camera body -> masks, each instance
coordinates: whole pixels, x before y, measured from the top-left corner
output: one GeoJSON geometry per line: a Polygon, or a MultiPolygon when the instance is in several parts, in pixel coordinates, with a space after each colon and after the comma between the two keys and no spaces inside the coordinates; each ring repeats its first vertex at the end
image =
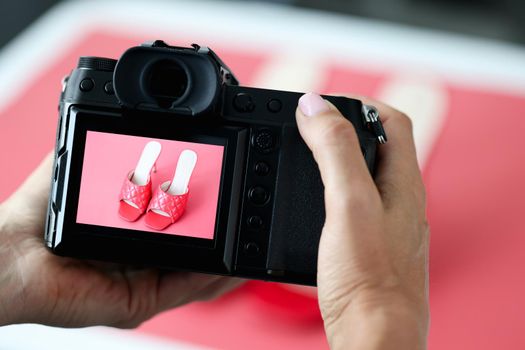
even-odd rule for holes
{"type": "MultiPolygon", "coordinates": [[[[60,99],[55,162],[45,235],[46,245],[57,255],[169,269],[176,269],[309,285],[316,285],[318,244],[325,217],[322,184],[317,166],[310,151],[300,137],[295,120],[295,112],[300,94],[239,86],[236,77],[212,50],[197,45],[187,48],[169,46],[160,40],[127,50],[118,61],[106,58],[82,57],[77,68],[64,81],[60,99]],[[117,213],[120,182],[134,163],[121,164],[135,146],[152,139],[159,140],[166,149],[190,148],[199,149],[197,165],[207,170],[192,179],[186,214],[172,225],[175,231],[168,233],[149,229],[139,221],[132,223],[120,222],[117,213]],[[205,158],[213,152],[215,158],[205,158]]],[[[355,126],[367,166],[373,174],[377,144],[387,141],[376,111],[356,100],[343,97],[323,96],[340,110],[355,126]]],[[[162,153],[156,167],[163,161],[162,153]]]]}

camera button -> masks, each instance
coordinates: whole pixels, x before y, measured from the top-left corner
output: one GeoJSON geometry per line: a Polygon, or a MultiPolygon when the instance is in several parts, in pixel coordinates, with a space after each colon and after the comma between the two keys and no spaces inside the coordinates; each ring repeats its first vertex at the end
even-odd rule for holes
{"type": "Polygon", "coordinates": [[[235,97],[233,102],[235,109],[239,112],[244,112],[242,113],[251,112],[255,109],[255,104],[251,95],[246,93],[238,93],[235,97]]]}
{"type": "Polygon", "coordinates": [[[270,199],[270,195],[268,191],[264,188],[260,186],[256,186],[251,188],[248,192],[248,197],[251,202],[256,205],[262,205],[266,204],[269,200],[270,199]]]}
{"type": "Polygon", "coordinates": [[[258,228],[262,227],[263,223],[263,221],[260,216],[254,215],[255,216],[250,216],[248,219],[248,223],[249,227],[254,228],[258,228]]]}
{"type": "Polygon", "coordinates": [[[272,99],[268,102],[267,107],[267,108],[270,112],[274,113],[278,113],[282,108],[282,103],[280,100],[276,99],[272,99]]]}
{"type": "Polygon", "coordinates": [[[84,78],[80,83],[80,90],[84,92],[88,92],[92,90],[93,89],[95,85],[94,81],[90,78],[84,78]]]}
{"type": "Polygon", "coordinates": [[[275,145],[275,138],[272,133],[268,130],[261,130],[257,132],[252,136],[252,144],[259,152],[264,153],[269,153],[274,149],[275,145]]]}
{"type": "Polygon", "coordinates": [[[255,164],[254,169],[255,173],[260,176],[264,176],[268,175],[270,171],[270,167],[267,163],[260,161],[255,164]]]}
{"type": "Polygon", "coordinates": [[[109,95],[113,95],[114,94],[114,90],[112,81],[109,81],[105,83],[104,88],[105,93],[109,95]]]}
{"type": "Polygon", "coordinates": [[[260,250],[259,246],[255,243],[254,242],[250,242],[246,244],[245,243],[244,249],[246,253],[247,254],[253,256],[257,255],[258,254],[260,250]]]}

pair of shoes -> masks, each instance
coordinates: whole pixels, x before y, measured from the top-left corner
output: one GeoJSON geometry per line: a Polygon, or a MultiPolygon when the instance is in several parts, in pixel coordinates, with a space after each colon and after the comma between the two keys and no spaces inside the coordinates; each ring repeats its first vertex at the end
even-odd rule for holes
{"type": "Polygon", "coordinates": [[[154,141],[146,143],[135,169],[129,172],[123,182],[119,198],[119,216],[126,221],[135,222],[145,213],[145,222],[148,227],[157,230],[163,230],[178,220],[184,214],[189,194],[188,184],[197,161],[197,154],[190,150],[185,150],[180,154],[173,179],[163,182],[152,195],[151,172],[156,172],[156,163],[161,151],[161,143],[154,141]]]}

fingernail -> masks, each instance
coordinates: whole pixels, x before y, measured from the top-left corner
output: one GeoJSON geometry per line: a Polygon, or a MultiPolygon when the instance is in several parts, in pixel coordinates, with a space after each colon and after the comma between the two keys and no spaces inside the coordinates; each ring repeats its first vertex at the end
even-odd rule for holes
{"type": "Polygon", "coordinates": [[[329,111],[329,106],[327,103],[320,95],[311,92],[302,96],[299,100],[299,107],[303,114],[310,117],[329,111]]]}

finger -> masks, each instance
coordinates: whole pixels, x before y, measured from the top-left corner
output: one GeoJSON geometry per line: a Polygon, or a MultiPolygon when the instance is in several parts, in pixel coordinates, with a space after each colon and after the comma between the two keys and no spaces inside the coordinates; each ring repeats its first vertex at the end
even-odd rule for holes
{"type": "MultiPolygon", "coordinates": [[[[299,131],[304,140],[313,153],[315,159],[318,164],[325,189],[325,199],[327,210],[327,221],[330,215],[340,215],[338,208],[346,208],[349,203],[365,204],[375,196],[379,197],[361,150],[356,132],[351,122],[344,118],[336,108],[318,95],[310,93],[300,98],[296,116],[299,131]]],[[[361,208],[366,208],[368,205],[357,205],[361,208]]]]}
{"type": "Polygon", "coordinates": [[[53,152],[49,152],[39,165],[29,176],[12,196],[7,200],[18,206],[27,207],[27,204],[30,204],[30,208],[35,208],[35,210],[39,211],[46,208],[49,195],[52,169],[53,159],[53,152]]]}
{"type": "Polygon", "coordinates": [[[45,221],[45,213],[47,209],[50,187],[53,158],[53,154],[50,153],[24,182],[15,193],[14,193],[1,205],[5,210],[5,220],[17,223],[16,229],[19,234],[26,233],[30,233],[27,237],[35,238],[37,235],[40,240],[45,221]],[[16,218],[16,220],[9,220],[10,217],[16,218]]]}
{"type": "Polygon", "coordinates": [[[415,204],[419,208],[424,209],[425,205],[424,192],[424,187],[418,163],[411,119],[403,113],[379,101],[367,97],[347,94],[346,97],[359,99],[366,104],[371,105],[377,108],[386,133],[388,138],[388,142],[379,146],[377,156],[377,165],[375,177],[375,182],[381,195],[385,208],[387,209],[395,207],[401,202],[408,203],[414,203],[414,201],[401,201],[409,195],[411,199],[416,198],[415,204]]]}
{"type": "Polygon", "coordinates": [[[225,277],[222,276],[188,272],[165,272],[160,275],[158,285],[158,310],[161,311],[179,306],[195,300],[195,295],[204,290],[215,282],[225,277]]]}
{"type": "Polygon", "coordinates": [[[364,99],[365,103],[374,105],[382,116],[383,124],[389,140],[387,143],[378,148],[378,155],[377,172],[375,180],[386,208],[398,207],[401,199],[409,197],[415,201],[408,201],[403,203],[414,203],[416,208],[425,209],[424,188],[423,182],[417,159],[412,123],[409,117],[403,113],[381,102],[370,99],[364,99]]]}
{"type": "Polygon", "coordinates": [[[188,272],[163,272],[152,269],[125,269],[125,277],[132,293],[125,312],[120,311],[115,315],[113,309],[105,309],[111,314],[105,317],[109,319],[108,325],[126,329],[138,327],[144,321],[161,312],[196,301],[205,301],[213,299],[235,288],[242,283],[241,279],[223,276],[188,272]],[[114,319],[118,321],[110,321],[114,319]]]}
{"type": "Polygon", "coordinates": [[[231,277],[223,277],[220,279],[215,281],[204,289],[201,292],[194,296],[195,300],[208,301],[213,300],[235,289],[244,283],[245,281],[244,279],[231,277]]]}

